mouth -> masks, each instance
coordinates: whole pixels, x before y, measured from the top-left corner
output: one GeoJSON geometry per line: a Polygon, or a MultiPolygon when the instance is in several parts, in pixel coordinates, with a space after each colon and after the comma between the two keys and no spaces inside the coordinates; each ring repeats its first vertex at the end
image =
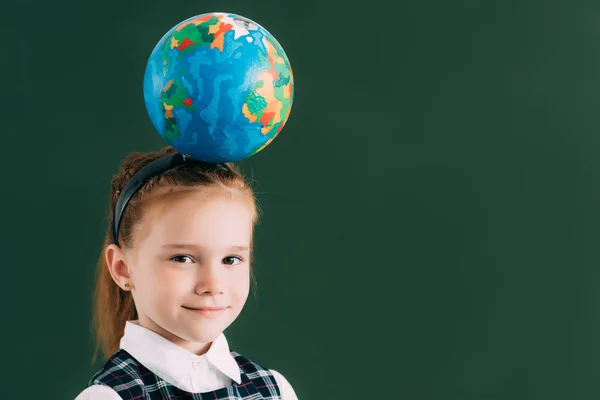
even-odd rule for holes
{"type": "Polygon", "coordinates": [[[204,316],[204,317],[213,318],[218,316],[229,307],[190,307],[182,306],[183,308],[192,312],[197,315],[204,316]]]}

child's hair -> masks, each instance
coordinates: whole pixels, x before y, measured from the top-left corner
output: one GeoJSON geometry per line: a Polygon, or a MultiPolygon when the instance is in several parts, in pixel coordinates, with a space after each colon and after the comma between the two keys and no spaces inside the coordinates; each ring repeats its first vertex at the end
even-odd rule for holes
{"type": "MultiPolygon", "coordinates": [[[[125,158],[118,173],[112,178],[108,212],[108,225],[103,247],[98,261],[94,302],[93,330],[95,334],[96,346],[92,362],[94,363],[100,349],[107,360],[119,347],[119,341],[123,334],[126,321],[138,318],[131,291],[123,291],[112,279],[105,258],[106,249],[113,242],[112,231],[114,209],[120,192],[136,172],[152,161],[165,155],[178,152],[173,148],[168,146],[159,151],[147,153],[133,153],[125,158]]],[[[152,178],[136,192],[129,202],[121,218],[118,241],[121,248],[131,248],[135,223],[140,221],[144,211],[157,198],[149,196],[159,188],[170,188],[169,196],[193,188],[203,187],[220,188],[233,192],[239,192],[247,196],[252,208],[254,224],[258,216],[258,209],[253,190],[233,164],[228,163],[229,171],[224,168],[208,168],[202,164],[183,164],[152,178]]],[[[169,197],[161,196],[162,202],[169,197]]]]}

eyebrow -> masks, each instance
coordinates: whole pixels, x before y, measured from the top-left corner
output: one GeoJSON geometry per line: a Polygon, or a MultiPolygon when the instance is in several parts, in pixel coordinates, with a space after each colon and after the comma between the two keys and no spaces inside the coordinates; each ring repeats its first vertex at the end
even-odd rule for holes
{"type": "MultiPolygon", "coordinates": [[[[171,244],[162,245],[161,248],[168,249],[194,249],[198,250],[203,248],[203,246],[193,244],[173,243],[171,244]]],[[[231,250],[244,251],[248,251],[250,250],[249,246],[246,246],[234,245],[227,248],[231,250]]]]}

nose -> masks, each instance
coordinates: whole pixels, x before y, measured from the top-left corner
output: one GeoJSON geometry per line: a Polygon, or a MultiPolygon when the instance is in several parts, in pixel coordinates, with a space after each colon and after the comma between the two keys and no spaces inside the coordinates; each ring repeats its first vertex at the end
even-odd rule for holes
{"type": "Polygon", "coordinates": [[[199,272],[197,278],[196,293],[201,294],[210,295],[214,295],[223,294],[224,289],[222,272],[220,267],[223,267],[219,264],[220,265],[207,265],[202,268],[199,268],[199,272]]]}

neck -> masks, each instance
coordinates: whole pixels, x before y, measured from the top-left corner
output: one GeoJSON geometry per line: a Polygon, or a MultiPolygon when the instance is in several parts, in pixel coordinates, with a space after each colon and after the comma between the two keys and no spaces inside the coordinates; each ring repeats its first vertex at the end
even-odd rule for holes
{"type": "Polygon", "coordinates": [[[139,325],[152,331],[160,335],[171,342],[178,346],[183,348],[192,353],[198,355],[202,355],[206,353],[210,349],[212,342],[205,343],[201,342],[192,342],[175,335],[161,327],[153,321],[148,318],[143,318],[140,315],[139,325]]]}

